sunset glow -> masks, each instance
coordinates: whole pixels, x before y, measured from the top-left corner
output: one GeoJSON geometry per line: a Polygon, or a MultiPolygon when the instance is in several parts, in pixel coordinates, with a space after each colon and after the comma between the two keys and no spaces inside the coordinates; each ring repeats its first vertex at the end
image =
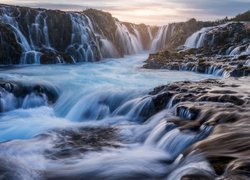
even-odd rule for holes
{"type": "Polygon", "coordinates": [[[160,25],[165,24],[169,22],[174,22],[185,21],[190,18],[194,17],[200,20],[215,20],[223,18],[227,16],[233,16],[240,12],[247,10],[250,6],[250,1],[246,0],[223,0],[219,1],[215,0],[207,0],[203,1],[197,0],[161,0],[157,1],[149,0],[122,1],[106,0],[95,0],[91,1],[71,0],[73,1],[59,0],[52,1],[44,0],[37,1],[35,0],[0,0],[0,3],[4,3],[9,4],[26,6],[33,7],[37,7],[53,9],[57,9],[70,11],[74,10],[79,11],[83,10],[87,8],[93,8],[102,10],[110,12],[113,16],[118,18],[123,21],[127,21],[137,23],[144,23],[154,25],[160,25]]]}

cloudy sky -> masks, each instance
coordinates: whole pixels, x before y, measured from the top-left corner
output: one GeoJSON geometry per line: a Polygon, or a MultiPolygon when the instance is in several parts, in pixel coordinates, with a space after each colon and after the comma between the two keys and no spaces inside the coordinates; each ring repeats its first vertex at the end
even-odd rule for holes
{"type": "Polygon", "coordinates": [[[83,10],[87,8],[93,8],[102,10],[110,12],[115,17],[116,17],[122,21],[127,21],[137,23],[144,23],[154,25],[160,25],[165,24],[169,22],[174,22],[185,21],[193,17],[200,20],[214,20],[226,17],[226,16],[231,17],[237,14],[245,11],[250,9],[250,0],[38,0],[0,0],[0,3],[19,5],[34,7],[48,8],[52,9],[71,10],[83,10]]]}

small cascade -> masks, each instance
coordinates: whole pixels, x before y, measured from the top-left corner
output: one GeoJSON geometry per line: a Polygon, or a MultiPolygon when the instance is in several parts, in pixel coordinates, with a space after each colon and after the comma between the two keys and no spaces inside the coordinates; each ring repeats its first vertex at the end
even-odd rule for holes
{"type": "Polygon", "coordinates": [[[173,160],[185,149],[192,144],[207,137],[210,133],[212,131],[212,127],[207,127],[203,126],[199,133],[190,133],[192,132],[186,133],[181,131],[177,128],[174,129],[166,133],[160,140],[157,144],[157,147],[164,150],[169,153],[171,159],[173,160]]]}
{"type": "Polygon", "coordinates": [[[21,46],[24,52],[29,51],[31,51],[31,49],[30,45],[24,35],[21,31],[19,27],[19,25],[17,21],[16,20],[20,14],[16,17],[14,17],[12,13],[9,9],[1,8],[0,11],[1,17],[1,21],[6,24],[10,26],[15,34],[16,40],[21,46]]]}
{"type": "Polygon", "coordinates": [[[42,106],[46,106],[48,105],[48,101],[46,95],[44,94],[40,94],[33,93],[26,95],[26,96],[23,101],[22,106],[23,109],[34,108],[42,106]]]}
{"type": "Polygon", "coordinates": [[[234,46],[229,47],[226,51],[225,54],[226,55],[228,55],[226,56],[230,55],[230,54],[234,48],[234,46]]]}
{"type": "Polygon", "coordinates": [[[247,60],[245,64],[246,66],[250,67],[250,60],[247,60]]]}
{"type": "Polygon", "coordinates": [[[152,100],[151,97],[145,97],[135,98],[127,99],[130,97],[125,94],[115,94],[111,97],[106,93],[98,92],[96,93],[92,93],[86,96],[84,96],[73,106],[70,109],[66,116],[68,120],[69,119],[74,121],[91,120],[99,120],[111,117],[123,117],[130,121],[135,121],[139,122],[140,120],[144,120],[144,118],[149,116],[153,110],[152,100]],[[118,103],[113,103],[117,101],[117,97],[121,101],[118,103]]]}
{"type": "Polygon", "coordinates": [[[152,42],[153,38],[152,32],[150,26],[147,26],[147,31],[150,38],[150,42],[151,40],[152,42]]]}
{"type": "Polygon", "coordinates": [[[41,49],[49,49],[51,50],[49,39],[47,21],[47,16],[45,12],[41,10],[37,12],[34,22],[29,22],[31,21],[27,18],[31,16],[31,15],[29,11],[26,12],[25,19],[29,38],[28,36],[27,38],[20,25],[19,18],[21,15],[20,13],[18,16],[14,16],[10,9],[6,8],[2,8],[1,11],[1,21],[4,23],[9,25],[12,29],[15,34],[16,40],[18,43],[22,48],[22,54],[20,58],[20,64],[40,64],[40,58],[42,54],[41,49]]]}
{"type": "Polygon", "coordinates": [[[102,56],[106,58],[112,58],[119,57],[119,54],[114,46],[109,40],[105,38],[101,38],[101,42],[102,44],[101,46],[102,56]]]}
{"type": "Polygon", "coordinates": [[[141,42],[139,32],[135,29],[137,28],[133,28],[135,34],[129,32],[128,28],[123,24],[118,21],[116,21],[117,30],[116,32],[116,36],[119,41],[120,45],[120,47],[123,47],[124,53],[127,54],[135,54],[141,52],[143,50],[141,42]]]}
{"type": "Polygon", "coordinates": [[[176,128],[176,126],[175,125],[171,123],[167,123],[167,121],[165,120],[161,120],[154,128],[148,136],[144,143],[146,145],[155,145],[163,136],[163,135],[172,130],[176,128]]]}
{"type": "Polygon", "coordinates": [[[199,177],[198,175],[197,179],[202,179],[203,177],[206,179],[215,179],[215,173],[212,167],[211,166],[203,156],[204,155],[198,154],[198,153],[194,151],[186,157],[182,155],[178,156],[177,160],[173,163],[175,166],[174,170],[171,171],[167,178],[169,180],[176,179],[180,180],[183,179],[183,176],[188,175],[194,173],[202,175],[199,177]]]}
{"type": "Polygon", "coordinates": [[[210,64],[210,65],[208,64],[204,71],[199,72],[198,70],[199,66],[198,68],[199,65],[195,63],[184,63],[179,66],[179,70],[184,71],[189,71],[198,73],[202,73],[216,76],[224,77],[228,77],[228,76],[229,71],[225,70],[227,69],[222,66],[224,65],[219,64],[210,64]]]}
{"type": "Polygon", "coordinates": [[[169,101],[166,107],[167,108],[169,109],[173,107],[174,105],[174,101],[177,95],[173,95],[169,101]]]}
{"type": "Polygon", "coordinates": [[[141,118],[146,117],[147,117],[151,114],[150,113],[154,108],[152,104],[152,100],[151,97],[141,97],[143,98],[138,98],[128,101],[119,107],[114,111],[112,115],[117,116],[125,115],[127,118],[133,121],[134,120],[139,121],[144,119],[141,118]]]}
{"type": "Polygon", "coordinates": [[[166,46],[167,41],[169,37],[171,37],[172,30],[169,27],[171,26],[167,25],[165,26],[160,27],[156,35],[156,36],[152,42],[151,48],[151,52],[154,52],[158,50],[164,49],[166,46]]]}
{"type": "Polygon", "coordinates": [[[237,47],[235,48],[230,52],[229,56],[234,56],[240,54],[241,50],[240,52],[241,47],[237,47]]]}
{"type": "Polygon", "coordinates": [[[9,92],[4,89],[0,88],[0,112],[5,112],[13,110],[17,108],[18,106],[18,102],[16,98],[13,94],[9,92]]]}
{"type": "MultiPolygon", "coordinates": [[[[29,36],[29,40],[30,44],[32,50],[38,50],[42,48],[48,49],[52,49],[51,48],[49,40],[49,36],[47,22],[47,16],[45,11],[38,11],[38,12],[33,23],[31,22],[27,22],[29,36]]],[[[26,17],[32,16],[28,11],[26,17]]]]}
{"type": "Polygon", "coordinates": [[[88,19],[80,14],[76,13],[71,13],[70,16],[72,24],[72,28],[71,43],[66,50],[67,53],[73,58],[75,62],[86,61],[94,61],[99,57],[100,59],[101,55],[99,45],[93,32],[92,32],[90,27],[88,27],[88,19]]]}
{"type": "Polygon", "coordinates": [[[181,106],[177,108],[175,114],[177,116],[185,120],[190,120],[195,119],[196,115],[195,113],[191,112],[190,111],[190,110],[186,107],[181,106]]]}
{"type": "Polygon", "coordinates": [[[23,64],[40,64],[40,60],[42,53],[37,51],[26,51],[28,52],[24,52],[21,57],[20,63],[23,64]]]}
{"type": "Polygon", "coordinates": [[[204,46],[204,42],[206,38],[206,34],[212,29],[214,28],[212,27],[205,27],[207,28],[202,28],[201,30],[194,33],[188,38],[187,39],[184,45],[185,48],[200,48],[204,46]]]}
{"type": "Polygon", "coordinates": [[[14,110],[20,108],[25,109],[34,108],[42,106],[47,106],[49,105],[47,96],[43,93],[38,93],[32,92],[28,94],[24,97],[16,97],[13,93],[9,92],[2,88],[0,90],[0,112],[6,112],[14,110]]]}

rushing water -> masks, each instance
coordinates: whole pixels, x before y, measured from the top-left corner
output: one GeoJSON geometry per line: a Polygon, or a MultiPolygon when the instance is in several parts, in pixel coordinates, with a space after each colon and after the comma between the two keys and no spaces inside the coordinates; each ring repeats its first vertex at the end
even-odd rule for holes
{"type": "Polygon", "coordinates": [[[161,70],[146,70],[140,68],[147,54],[140,54],[135,56],[130,56],[120,59],[109,59],[100,62],[69,65],[19,66],[7,69],[3,68],[0,73],[0,78],[7,80],[13,80],[33,84],[37,83],[50,85],[58,92],[59,98],[54,105],[48,105],[45,98],[39,98],[32,94],[26,96],[22,103],[22,107],[0,114],[0,139],[1,143],[0,150],[0,169],[5,169],[8,179],[28,179],[59,178],[97,179],[101,178],[110,179],[134,179],[138,178],[145,179],[157,178],[180,179],[184,174],[198,169],[204,172],[213,173],[206,161],[198,154],[192,154],[184,158],[179,154],[191,144],[207,136],[211,129],[207,126],[199,133],[185,133],[180,131],[172,124],[167,122],[168,118],[173,116],[171,109],[167,109],[147,119],[150,115],[150,109],[154,108],[151,102],[152,97],[146,94],[153,88],[159,85],[184,80],[201,80],[209,76],[188,72],[161,70]],[[80,136],[83,140],[79,141],[80,136]]]}

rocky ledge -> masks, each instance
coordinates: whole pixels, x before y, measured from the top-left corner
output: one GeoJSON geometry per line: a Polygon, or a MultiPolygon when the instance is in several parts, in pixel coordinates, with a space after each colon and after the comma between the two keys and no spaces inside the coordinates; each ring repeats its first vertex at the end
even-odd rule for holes
{"type": "MultiPolygon", "coordinates": [[[[208,137],[192,145],[189,149],[185,150],[184,154],[188,154],[192,151],[201,151],[209,161],[213,167],[217,175],[225,179],[247,179],[250,173],[249,164],[250,166],[250,150],[249,152],[250,144],[250,113],[250,89],[249,85],[250,79],[248,76],[247,78],[240,78],[236,81],[231,79],[221,80],[210,79],[198,82],[193,82],[187,81],[174,83],[156,88],[149,94],[153,96],[153,102],[157,110],[159,111],[167,107],[172,108],[173,112],[178,118],[168,119],[166,123],[174,123],[182,132],[193,132],[200,133],[204,127],[211,127],[214,129],[208,137]]],[[[204,178],[207,179],[215,179],[213,178],[204,178]]]]}
{"type": "Polygon", "coordinates": [[[45,105],[47,105],[55,103],[58,98],[59,94],[58,89],[49,84],[32,84],[24,83],[20,81],[11,81],[1,80],[0,78],[0,112],[5,112],[13,110],[19,108],[24,108],[37,107],[45,105]]]}
{"type": "Polygon", "coordinates": [[[142,68],[153,69],[160,69],[177,70],[190,71],[207,74],[212,74],[220,76],[230,76],[234,77],[249,76],[250,74],[250,55],[241,55],[232,57],[226,56],[214,56],[212,57],[208,56],[198,55],[193,52],[196,51],[192,49],[188,51],[178,52],[171,52],[167,50],[159,52],[154,54],[150,54],[148,58],[142,68]]]}
{"type": "Polygon", "coordinates": [[[179,44],[180,46],[178,48],[174,49],[169,48],[159,52],[150,55],[146,61],[146,64],[142,67],[152,69],[158,69],[181,70],[192,71],[200,73],[211,74],[222,76],[230,76],[235,77],[248,76],[250,73],[250,27],[248,22],[227,22],[227,23],[215,26],[203,28],[195,33],[189,37],[183,45],[179,44]]]}

